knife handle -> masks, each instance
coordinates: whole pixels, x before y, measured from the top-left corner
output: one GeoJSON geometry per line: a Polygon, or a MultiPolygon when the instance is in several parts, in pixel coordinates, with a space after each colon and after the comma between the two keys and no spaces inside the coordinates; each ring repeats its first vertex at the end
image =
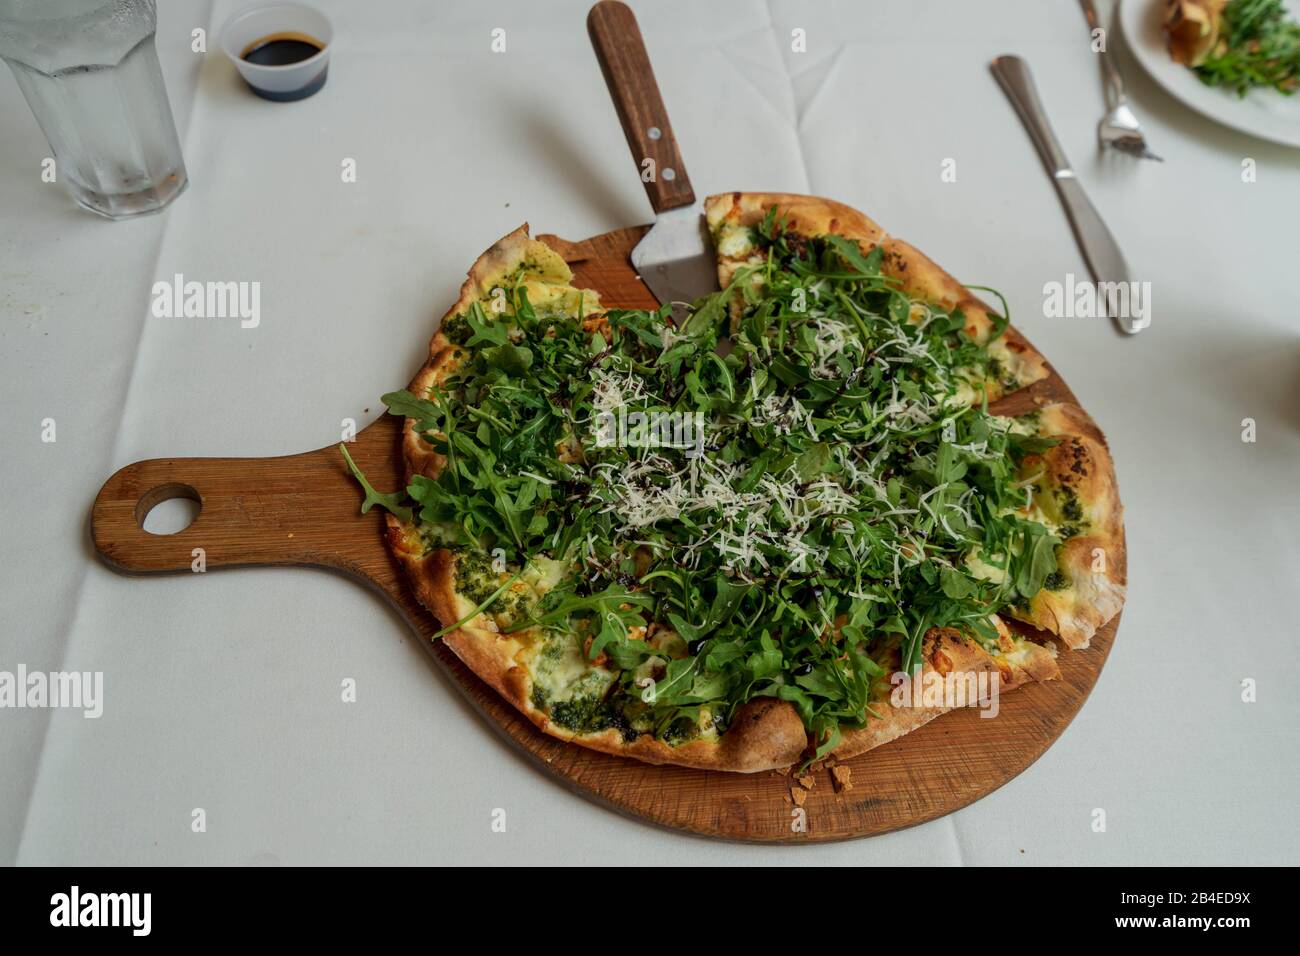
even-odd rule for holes
{"type": "Polygon", "coordinates": [[[1022,58],[1012,55],[1004,55],[993,59],[990,69],[1013,105],[1050,175],[1055,178],[1070,172],[1070,163],[1052,129],[1040,101],[1029,67],[1022,58]]]}
{"type": "Polygon", "coordinates": [[[695,203],[695,197],[662,100],[635,16],[629,7],[617,0],[602,0],[592,7],[587,18],[588,32],[628,143],[652,206],[657,213],[695,203]]]}

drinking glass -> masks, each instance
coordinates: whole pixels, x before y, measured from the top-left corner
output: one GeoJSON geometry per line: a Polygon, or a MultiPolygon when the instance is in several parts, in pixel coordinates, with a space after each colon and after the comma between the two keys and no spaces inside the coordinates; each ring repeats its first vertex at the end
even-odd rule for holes
{"type": "Polygon", "coordinates": [[[52,149],[56,179],[65,182],[79,205],[111,219],[124,219],[161,210],[187,187],[187,175],[155,47],[156,0],[0,0],[0,56],[8,63],[52,149]]]}

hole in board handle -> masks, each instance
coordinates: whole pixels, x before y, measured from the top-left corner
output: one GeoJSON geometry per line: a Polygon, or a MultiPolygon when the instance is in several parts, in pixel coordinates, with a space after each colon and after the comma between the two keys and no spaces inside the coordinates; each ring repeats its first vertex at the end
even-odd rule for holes
{"type": "Polygon", "coordinates": [[[154,487],[141,496],[135,508],[135,517],[141,529],[153,535],[164,536],[179,533],[187,528],[197,519],[202,509],[202,498],[193,487],[183,483],[172,482],[154,487]],[[169,507],[158,508],[166,502],[176,502],[169,507]]]}

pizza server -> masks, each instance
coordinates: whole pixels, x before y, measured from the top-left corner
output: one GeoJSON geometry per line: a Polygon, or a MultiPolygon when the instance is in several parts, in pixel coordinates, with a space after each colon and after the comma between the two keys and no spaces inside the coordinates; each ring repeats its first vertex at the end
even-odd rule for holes
{"type": "Polygon", "coordinates": [[[657,220],[631,253],[631,260],[642,280],[661,304],[689,303],[718,289],[717,269],[705,229],[702,204],[697,201],[679,151],[634,13],[619,0],[602,0],[590,10],[587,21],[589,35],[657,220]]]}

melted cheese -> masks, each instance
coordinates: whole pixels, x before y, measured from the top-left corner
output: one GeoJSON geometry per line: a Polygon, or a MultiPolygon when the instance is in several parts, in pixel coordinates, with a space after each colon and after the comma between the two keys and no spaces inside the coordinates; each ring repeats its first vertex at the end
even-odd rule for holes
{"type": "Polygon", "coordinates": [[[718,255],[729,258],[742,258],[748,256],[753,249],[753,238],[749,228],[732,222],[724,222],[719,228],[715,236],[715,243],[718,255]]]}
{"type": "Polygon", "coordinates": [[[536,594],[539,599],[559,584],[567,577],[571,566],[561,561],[539,556],[530,561],[530,566],[521,577],[521,582],[526,582],[536,594]]]}
{"type": "Polygon", "coordinates": [[[580,639],[576,633],[552,633],[544,642],[539,642],[528,663],[533,684],[543,692],[549,702],[562,701],[592,697],[602,697],[612,683],[614,674],[603,668],[594,666],[585,658],[580,639]]]}
{"type": "Polygon", "coordinates": [[[987,580],[1000,585],[1005,582],[1007,573],[1005,569],[997,567],[983,560],[982,555],[982,549],[976,548],[966,557],[966,565],[972,575],[983,580],[987,580]]]}

